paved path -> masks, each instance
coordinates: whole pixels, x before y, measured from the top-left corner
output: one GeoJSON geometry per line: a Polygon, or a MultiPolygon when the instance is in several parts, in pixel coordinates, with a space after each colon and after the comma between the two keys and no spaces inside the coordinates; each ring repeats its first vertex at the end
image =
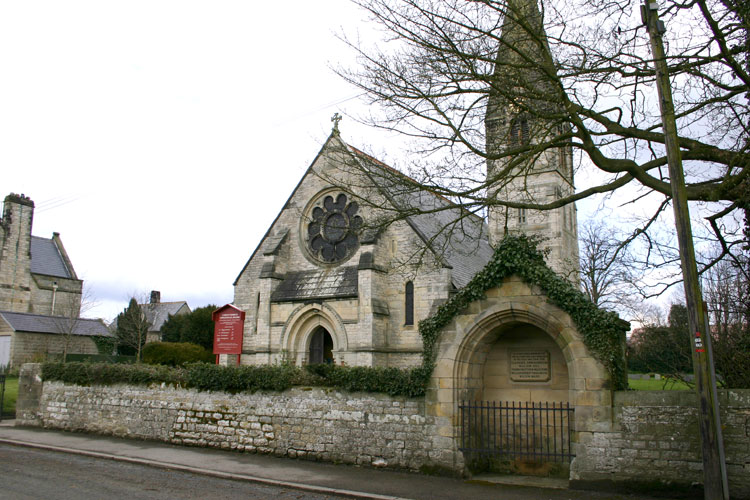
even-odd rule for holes
{"type": "Polygon", "coordinates": [[[90,434],[74,433],[13,426],[13,421],[1,421],[0,426],[0,443],[45,449],[200,474],[215,477],[256,482],[262,484],[292,488],[304,491],[366,499],[452,500],[456,499],[489,500],[569,499],[654,500],[649,497],[502,484],[487,480],[473,481],[362,467],[349,466],[211,449],[176,446],[158,442],[122,439],[90,434]]]}

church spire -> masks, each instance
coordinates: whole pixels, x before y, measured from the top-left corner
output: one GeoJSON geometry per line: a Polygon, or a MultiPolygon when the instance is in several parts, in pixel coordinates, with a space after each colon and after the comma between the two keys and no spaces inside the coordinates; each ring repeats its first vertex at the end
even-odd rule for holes
{"type": "MultiPolygon", "coordinates": [[[[491,155],[496,154],[508,146],[516,146],[515,139],[500,134],[511,132],[504,127],[515,117],[546,114],[550,101],[554,101],[554,89],[548,71],[554,72],[554,67],[546,67],[552,60],[543,25],[543,19],[536,0],[508,0],[492,78],[490,84],[489,96],[485,123],[487,152],[491,155]]],[[[527,132],[525,139],[529,139],[527,132]]]]}
{"type": "MultiPolygon", "coordinates": [[[[503,23],[495,65],[490,84],[485,123],[488,180],[491,184],[488,191],[490,201],[532,204],[545,204],[573,193],[572,153],[569,145],[550,147],[533,155],[526,150],[528,145],[550,143],[554,137],[568,130],[569,126],[564,120],[564,111],[560,104],[554,63],[543,26],[543,17],[535,0],[507,0],[507,11],[503,23]],[[513,168],[508,170],[513,160],[513,168]]],[[[550,249],[548,262],[553,269],[577,282],[578,255],[576,214],[574,204],[553,210],[541,211],[524,208],[509,208],[498,204],[489,207],[490,242],[494,245],[508,233],[521,233],[539,236],[545,240],[542,245],[550,249]]]]}

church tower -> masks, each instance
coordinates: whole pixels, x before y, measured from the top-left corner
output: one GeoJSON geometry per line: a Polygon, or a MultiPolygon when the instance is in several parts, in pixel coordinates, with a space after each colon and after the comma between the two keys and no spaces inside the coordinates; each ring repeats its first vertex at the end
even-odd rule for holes
{"type": "Polygon", "coordinates": [[[488,184],[490,241],[493,246],[507,234],[522,233],[542,238],[541,248],[550,250],[547,261],[551,268],[574,282],[578,281],[578,250],[576,210],[574,204],[543,211],[529,208],[503,206],[503,202],[526,204],[548,204],[574,193],[572,151],[569,139],[563,136],[570,131],[554,80],[548,76],[556,72],[543,27],[543,19],[535,0],[509,0],[503,26],[490,89],[485,121],[488,184]],[[551,145],[542,150],[540,144],[551,145]]]}

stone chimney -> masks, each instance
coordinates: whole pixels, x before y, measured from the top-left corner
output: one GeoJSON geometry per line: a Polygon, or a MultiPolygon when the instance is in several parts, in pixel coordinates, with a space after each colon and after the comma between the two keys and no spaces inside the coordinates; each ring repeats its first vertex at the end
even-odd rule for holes
{"type": "Polygon", "coordinates": [[[160,291],[151,291],[150,296],[150,303],[152,304],[156,304],[160,303],[160,291]]]}
{"type": "Polygon", "coordinates": [[[31,256],[30,249],[34,204],[32,200],[26,196],[12,193],[5,197],[0,222],[0,310],[19,312],[30,312],[31,294],[31,279],[30,270],[31,256]]]}

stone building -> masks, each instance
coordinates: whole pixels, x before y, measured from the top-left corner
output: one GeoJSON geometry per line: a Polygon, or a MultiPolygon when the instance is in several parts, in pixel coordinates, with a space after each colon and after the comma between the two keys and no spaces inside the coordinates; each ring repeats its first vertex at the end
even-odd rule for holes
{"type": "MultiPolygon", "coordinates": [[[[287,361],[302,364],[323,362],[358,366],[399,367],[419,366],[424,343],[418,329],[419,321],[433,315],[444,302],[461,297],[460,291],[490,263],[495,248],[507,235],[520,233],[544,237],[548,267],[575,284],[578,280],[578,249],[575,205],[562,205],[534,211],[534,205],[549,205],[574,192],[570,129],[555,98],[555,88],[523,58],[517,59],[514,48],[550,60],[539,9],[532,0],[517,0],[503,23],[495,72],[515,71],[514,79],[531,97],[511,91],[503,81],[491,87],[485,117],[489,208],[486,220],[468,213],[342,140],[337,125],[236,279],[234,305],[246,313],[241,364],[263,364],[287,361]],[[559,145],[525,159],[523,153],[550,139],[559,145]]],[[[472,408],[510,412],[520,425],[498,447],[518,464],[536,459],[514,454],[510,438],[537,442],[548,448],[569,447],[564,455],[536,449],[538,460],[551,459],[569,463],[572,478],[580,478],[590,450],[582,444],[599,429],[612,426],[612,388],[622,385],[602,359],[592,354],[572,316],[549,298],[541,285],[527,282],[515,273],[482,288],[483,298],[463,305],[441,329],[434,344],[435,363],[425,398],[426,415],[435,420],[430,443],[438,450],[429,459],[461,469],[477,445],[463,442],[465,436],[480,436],[490,432],[472,420],[472,408]],[[549,430],[522,427],[523,418],[541,418],[542,405],[557,419],[549,430]],[[500,401],[513,402],[512,409],[494,404],[500,401]]],[[[621,321],[602,334],[623,345],[626,325],[621,321]]],[[[623,358],[616,345],[608,360],[623,358]]]]}
{"type": "Polygon", "coordinates": [[[0,365],[8,365],[12,367],[20,367],[23,363],[42,360],[68,354],[99,354],[94,337],[112,337],[103,320],[74,317],[53,316],[0,311],[0,341],[9,344],[7,359],[0,358],[0,365]]]}
{"type": "Polygon", "coordinates": [[[139,304],[149,323],[149,329],[146,342],[157,342],[162,341],[161,328],[170,316],[185,314],[189,314],[191,311],[186,301],[161,302],[161,295],[159,291],[151,291],[148,304],[139,304]]]}
{"type": "Polygon", "coordinates": [[[464,286],[488,261],[492,253],[487,238],[487,225],[481,218],[461,213],[446,200],[425,191],[409,188],[401,174],[345,143],[335,128],[235,281],[234,305],[246,312],[242,363],[263,364],[286,360],[300,364],[320,362],[366,366],[408,366],[420,363],[423,346],[416,326],[456,290],[464,286]],[[388,224],[382,223],[398,211],[411,208],[436,212],[416,214],[388,224]],[[446,231],[455,220],[461,220],[462,230],[446,231]]]}
{"type": "Polygon", "coordinates": [[[51,354],[71,353],[96,354],[96,346],[91,336],[109,336],[105,325],[99,320],[80,319],[80,313],[83,281],[78,278],[58,233],[53,233],[52,239],[32,235],[34,202],[24,195],[10,194],[5,198],[0,227],[0,354],[0,365],[19,365],[23,362],[51,354]]]}
{"type": "MultiPolygon", "coordinates": [[[[272,363],[286,358],[296,363],[329,362],[369,366],[411,366],[419,362],[423,343],[416,326],[488,264],[494,247],[506,234],[521,233],[543,237],[550,267],[573,282],[578,282],[578,249],[575,205],[568,205],[546,211],[491,205],[487,221],[468,213],[343,141],[337,125],[237,278],[234,305],[247,312],[242,363],[272,363]]],[[[546,204],[574,192],[570,140],[560,140],[560,146],[507,169],[515,151],[565,133],[570,125],[541,117],[555,116],[554,98],[536,69],[526,69],[515,51],[500,48],[495,73],[517,71],[514,80],[539,89],[532,100],[510,102],[502,83],[491,88],[486,114],[487,177],[492,184],[487,196],[521,204],[546,204]]],[[[516,46],[544,56],[534,42],[541,39],[520,28],[510,15],[503,24],[501,47],[516,46]]],[[[552,341],[532,328],[522,329],[503,340],[517,347],[535,337],[534,345],[552,341]]],[[[542,31],[541,15],[533,2],[519,1],[519,13],[542,31]]],[[[560,350],[549,356],[555,367],[565,364],[560,350]]],[[[568,383],[564,376],[555,385],[561,393],[568,383]]]]}
{"type": "Polygon", "coordinates": [[[5,197],[2,217],[0,221],[0,311],[6,311],[50,315],[77,316],[80,310],[83,281],[78,278],[58,233],[53,233],[52,238],[45,238],[32,235],[34,204],[32,200],[24,195],[11,194],[5,197]]]}
{"type": "MultiPolygon", "coordinates": [[[[489,222],[463,211],[445,199],[416,186],[402,174],[344,142],[336,126],[235,281],[234,305],[246,312],[242,364],[265,364],[287,360],[299,364],[324,362],[362,366],[413,366],[421,363],[422,341],[417,328],[419,321],[428,317],[488,263],[493,252],[491,242],[498,242],[508,230],[508,217],[498,209],[490,212],[489,222]]],[[[548,262],[556,271],[570,276],[577,268],[577,246],[574,208],[566,207],[560,212],[531,214],[526,224],[511,223],[512,230],[544,235],[552,251],[548,262]]],[[[539,171],[525,177],[532,188],[517,196],[559,196],[559,190],[572,191],[572,171],[568,167],[564,176],[551,160],[539,171]]],[[[532,328],[512,334],[512,346],[546,344],[552,341],[532,328]]],[[[566,392],[567,374],[551,383],[559,393],[566,392]]],[[[556,368],[565,364],[559,349],[548,358],[556,368]]]]}

